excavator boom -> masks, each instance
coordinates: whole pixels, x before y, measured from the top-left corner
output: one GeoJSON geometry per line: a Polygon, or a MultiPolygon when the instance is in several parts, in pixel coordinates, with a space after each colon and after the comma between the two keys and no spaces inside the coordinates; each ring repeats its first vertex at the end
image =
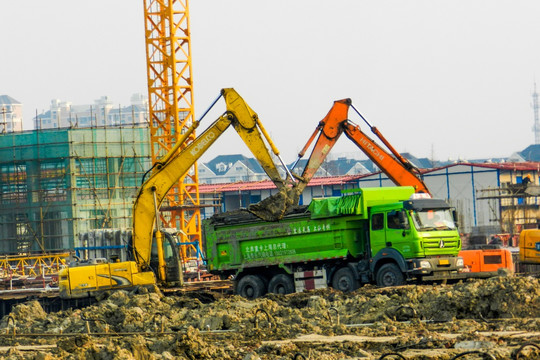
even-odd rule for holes
{"type": "Polygon", "coordinates": [[[416,193],[423,193],[430,194],[430,193],[423,181],[419,178],[419,174],[410,170],[409,166],[410,162],[404,163],[389,154],[365,134],[361,130],[357,125],[347,121],[344,125],[346,136],[354,142],[397,186],[414,186],[416,193]]]}
{"type": "Polygon", "coordinates": [[[350,99],[335,101],[332,107],[326,116],[319,123],[314,132],[298,156],[298,160],[303,157],[318,133],[318,138],[314,146],[310,157],[303,171],[298,188],[299,192],[303,189],[315,174],[322,164],[330,151],[340,137],[343,131],[342,123],[348,118],[348,111],[351,103],[350,99]]]}
{"type": "MultiPolygon", "coordinates": [[[[200,135],[191,143],[181,151],[174,149],[162,159],[150,177],[145,181],[140,189],[133,208],[133,245],[136,261],[141,269],[146,269],[149,265],[156,218],[156,211],[160,206],[168,191],[227,129],[231,123],[278,189],[285,188],[287,183],[281,177],[264,140],[265,138],[276,154],[277,150],[261,126],[257,115],[234,89],[223,89],[222,94],[225,100],[227,111],[215,121],[200,135]]],[[[284,202],[277,210],[277,214],[260,214],[263,219],[266,215],[268,220],[275,220],[281,218],[285,211],[286,204],[284,202]]]]}
{"type": "Polygon", "coordinates": [[[376,128],[371,126],[357,110],[353,107],[350,99],[336,100],[329,112],[319,124],[298,156],[298,161],[305,153],[318,134],[317,140],[313,146],[313,150],[301,176],[296,177],[300,180],[295,190],[300,194],[325,160],[329,152],[343,133],[352,141],[398,186],[413,186],[416,192],[430,194],[428,188],[421,179],[419,171],[407,160],[398,153],[376,128]],[[372,131],[386,146],[394,156],[390,154],[364,133],[359,126],[348,120],[348,111],[351,106],[368,125],[372,131]]]}

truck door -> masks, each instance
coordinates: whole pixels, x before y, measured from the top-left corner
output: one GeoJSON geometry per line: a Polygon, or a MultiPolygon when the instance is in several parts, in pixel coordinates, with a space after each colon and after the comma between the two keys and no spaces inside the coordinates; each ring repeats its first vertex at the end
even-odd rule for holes
{"type": "Polygon", "coordinates": [[[399,211],[392,210],[390,211],[371,214],[371,244],[372,256],[376,255],[378,251],[386,247],[391,247],[397,250],[403,254],[405,252],[410,252],[410,247],[407,241],[407,237],[403,237],[404,231],[403,225],[400,222],[399,211]]]}
{"type": "Polygon", "coordinates": [[[391,247],[399,251],[404,256],[411,253],[412,249],[411,248],[410,241],[408,241],[407,231],[405,231],[404,227],[409,225],[402,224],[400,218],[400,211],[393,210],[386,212],[386,243],[391,247]]]}
{"type": "Polygon", "coordinates": [[[386,238],[384,222],[385,220],[385,216],[384,211],[380,213],[375,213],[371,214],[370,227],[370,238],[371,252],[371,256],[375,256],[378,252],[386,246],[386,238]]]}

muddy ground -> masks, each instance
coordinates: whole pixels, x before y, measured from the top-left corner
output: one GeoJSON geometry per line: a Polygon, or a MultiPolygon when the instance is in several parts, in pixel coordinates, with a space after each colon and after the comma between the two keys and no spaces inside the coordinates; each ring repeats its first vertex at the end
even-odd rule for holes
{"type": "Polygon", "coordinates": [[[238,296],[209,292],[182,293],[164,296],[158,292],[135,294],[120,291],[87,308],[46,314],[37,301],[19,305],[0,321],[0,357],[10,359],[230,359],[238,360],[291,359],[465,359],[539,359],[540,353],[533,353],[540,343],[540,284],[536,277],[497,277],[484,280],[470,280],[450,285],[410,285],[392,288],[363,287],[353,293],[346,294],[329,289],[286,295],[267,295],[260,299],[249,301],[238,296]],[[474,354],[458,357],[466,351],[474,354]]]}

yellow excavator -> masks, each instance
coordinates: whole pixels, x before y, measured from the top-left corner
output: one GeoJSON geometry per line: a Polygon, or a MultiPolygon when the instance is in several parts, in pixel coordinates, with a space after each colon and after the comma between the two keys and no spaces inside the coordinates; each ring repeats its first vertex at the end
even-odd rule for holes
{"type": "Polygon", "coordinates": [[[182,274],[175,233],[160,226],[159,209],[168,191],[192,166],[219,137],[232,125],[279,190],[272,198],[272,202],[260,207],[249,207],[249,211],[264,220],[271,221],[279,220],[290,206],[298,202],[298,198],[293,177],[283,162],[276,147],[259,120],[257,115],[234,89],[228,88],[221,91],[226,103],[226,112],[210,125],[206,130],[187,146],[180,151],[180,147],[199,125],[199,121],[195,122],[177,143],[175,147],[150,169],[151,174],[141,187],[133,206],[133,233],[132,237],[133,261],[111,262],[104,259],[91,259],[61,270],[59,274],[59,288],[61,298],[79,298],[99,295],[105,291],[141,287],[151,287],[155,285],[172,286],[182,283],[182,274]],[[281,176],[266,143],[270,146],[272,152],[280,161],[287,173],[284,180],[281,176]],[[157,261],[152,261],[153,255],[157,255],[157,261]]]}

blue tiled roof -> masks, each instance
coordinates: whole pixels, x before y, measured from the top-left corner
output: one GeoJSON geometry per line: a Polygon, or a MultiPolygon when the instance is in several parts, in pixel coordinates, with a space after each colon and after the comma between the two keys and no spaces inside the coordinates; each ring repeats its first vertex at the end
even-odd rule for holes
{"type": "Polygon", "coordinates": [[[208,162],[204,164],[210,169],[217,175],[222,175],[229,170],[229,163],[231,166],[238,161],[241,161],[253,171],[256,173],[263,173],[264,171],[256,159],[247,157],[238,153],[233,155],[220,155],[208,162]],[[220,171],[216,166],[221,163],[228,165],[224,171],[220,171]]]}
{"type": "Polygon", "coordinates": [[[21,103],[8,95],[0,95],[0,104],[3,105],[20,105],[21,103]]]}
{"type": "Polygon", "coordinates": [[[523,150],[519,153],[526,161],[540,161],[540,144],[535,144],[529,146],[523,150]]]}

